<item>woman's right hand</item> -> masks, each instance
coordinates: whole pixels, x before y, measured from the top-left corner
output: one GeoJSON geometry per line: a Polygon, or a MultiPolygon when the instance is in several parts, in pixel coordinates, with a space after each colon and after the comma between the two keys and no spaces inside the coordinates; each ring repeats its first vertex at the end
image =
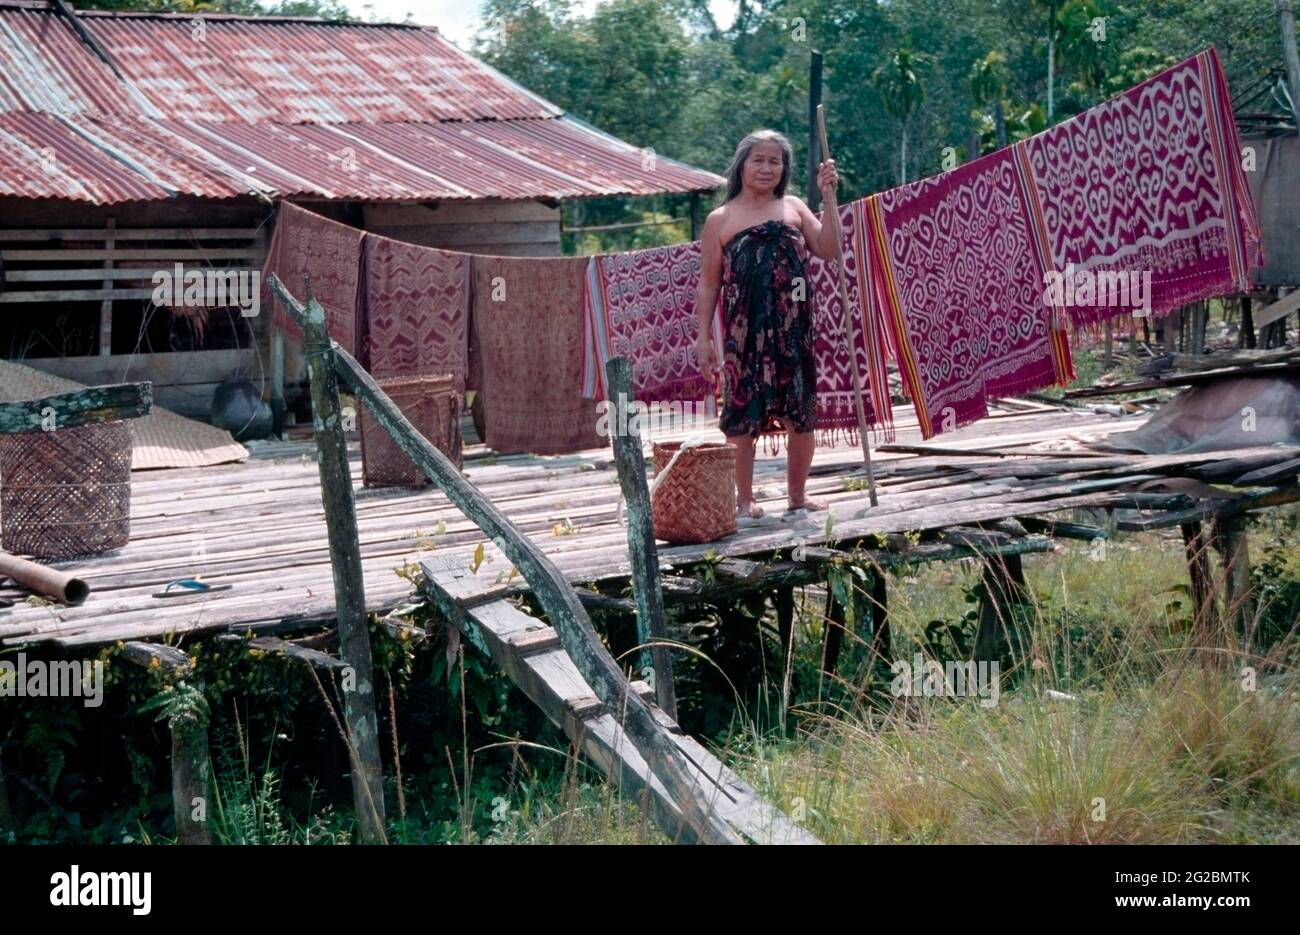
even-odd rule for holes
{"type": "Polygon", "coordinates": [[[718,363],[714,343],[710,335],[703,333],[697,341],[696,350],[698,364],[701,372],[710,382],[716,386],[718,382],[718,363]]]}

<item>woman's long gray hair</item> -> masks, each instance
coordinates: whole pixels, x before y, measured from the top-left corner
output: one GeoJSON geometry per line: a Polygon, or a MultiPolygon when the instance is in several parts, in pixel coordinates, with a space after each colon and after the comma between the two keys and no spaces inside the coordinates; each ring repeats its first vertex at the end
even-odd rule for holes
{"type": "Polygon", "coordinates": [[[730,201],[741,193],[743,186],[743,167],[754,147],[760,143],[775,142],[780,146],[782,153],[782,171],[780,179],[774,190],[774,195],[779,198],[784,196],[791,174],[793,151],[789,141],[781,132],[765,129],[752,132],[741,140],[726,173],[728,181],[726,201],[730,201]]]}

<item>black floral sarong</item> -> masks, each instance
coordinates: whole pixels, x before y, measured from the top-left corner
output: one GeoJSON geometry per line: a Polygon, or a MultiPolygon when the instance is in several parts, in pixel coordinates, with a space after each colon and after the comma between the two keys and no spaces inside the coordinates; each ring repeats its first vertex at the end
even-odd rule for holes
{"type": "Polygon", "coordinates": [[[813,350],[812,291],[805,265],[805,248],[800,230],[775,219],[742,230],[723,247],[724,403],[719,426],[726,436],[759,435],[784,430],[779,418],[789,420],[795,432],[812,432],[816,424],[816,362],[813,350]]]}

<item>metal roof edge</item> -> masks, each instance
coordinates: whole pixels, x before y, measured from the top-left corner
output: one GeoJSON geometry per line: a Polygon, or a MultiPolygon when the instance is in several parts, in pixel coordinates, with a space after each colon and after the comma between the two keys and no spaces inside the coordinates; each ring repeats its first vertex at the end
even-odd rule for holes
{"type": "MultiPolygon", "coordinates": [[[[561,114],[560,119],[575,125],[586,131],[623,146],[636,150],[643,149],[604,131],[570,112],[565,111],[561,114]]],[[[727,184],[726,178],[718,174],[660,154],[655,151],[655,158],[689,171],[696,172],[716,177],[720,181],[711,189],[701,189],[702,191],[719,189],[727,184]]]]}

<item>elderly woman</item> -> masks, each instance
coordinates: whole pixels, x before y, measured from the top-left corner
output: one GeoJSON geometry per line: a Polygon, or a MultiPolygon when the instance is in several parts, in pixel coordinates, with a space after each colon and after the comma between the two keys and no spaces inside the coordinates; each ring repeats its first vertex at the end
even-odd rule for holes
{"type": "MultiPolygon", "coordinates": [[[[834,257],[840,236],[839,218],[832,211],[823,225],[800,198],[785,193],[791,175],[792,149],[785,135],[764,129],[747,135],[739,144],[728,170],[727,201],[709,215],[702,232],[702,265],[696,308],[700,325],[697,352],[702,371],[717,380],[718,360],[709,325],[720,288],[723,296],[724,329],[723,366],[724,405],[719,427],[737,449],[736,474],[738,516],[758,519],[764,512],[755,502],[752,487],[756,441],[760,434],[785,430],[788,442],[788,510],[818,511],[827,506],[804,495],[814,449],[816,372],[812,311],[813,298],[806,265],[808,252],[824,260],[834,257]]],[[[832,159],[819,165],[818,185],[824,197],[837,190],[838,176],[832,159]]]]}

